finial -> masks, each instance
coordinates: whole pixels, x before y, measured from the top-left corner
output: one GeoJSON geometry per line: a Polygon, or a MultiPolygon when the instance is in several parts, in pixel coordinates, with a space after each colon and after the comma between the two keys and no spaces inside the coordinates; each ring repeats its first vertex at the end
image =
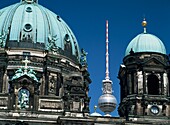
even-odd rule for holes
{"type": "Polygon", "coordinates": [[[144,33],[146,33],[146,29],[147,23],[146,19],[144,18],[142,22],[142,26],[144,27],[144,33]]]}
{"type": "Polygon", "coordinates": [[[96,104],[94,107],[94,111],[96,112],[97,108],[96,104]]]}
{"type": "Polygon", "coordinates": [[[38,3],[38,0],[21,0],[21,2],[26,2],[30,4],[33,3],[38,3]]]}

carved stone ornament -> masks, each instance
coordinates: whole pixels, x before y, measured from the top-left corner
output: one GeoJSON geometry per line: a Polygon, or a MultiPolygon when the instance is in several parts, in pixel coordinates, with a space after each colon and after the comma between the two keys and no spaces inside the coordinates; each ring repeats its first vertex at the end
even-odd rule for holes
{"type": "Polygon", "coordinates": [[[49,33],[48,40],[49,44],[47,49],[51,51],[52,51],[58,52],[58,48],[59,49],[57,45],[56,44],[57,39],[58,41],[57,35],[51,36],[49,33]]]}
{"type": "Polygon", "coordinates": [[[1,33],[0,36],[0,47],[3,48],[5,47],[7,37],[8,31],[5,31],[1,33]]]}

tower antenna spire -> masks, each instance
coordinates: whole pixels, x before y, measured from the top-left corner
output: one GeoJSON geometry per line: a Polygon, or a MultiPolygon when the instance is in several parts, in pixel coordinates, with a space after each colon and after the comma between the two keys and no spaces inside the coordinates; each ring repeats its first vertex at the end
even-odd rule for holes
{"type": "Polygon", "coordinates": [[[108,43],[109,45],[108,35],[109,37],[108,28],[108,20],[106,20],[106,75],[105,79],[108,80],[110,79],[109,74],[109,50],[108,43]]]}

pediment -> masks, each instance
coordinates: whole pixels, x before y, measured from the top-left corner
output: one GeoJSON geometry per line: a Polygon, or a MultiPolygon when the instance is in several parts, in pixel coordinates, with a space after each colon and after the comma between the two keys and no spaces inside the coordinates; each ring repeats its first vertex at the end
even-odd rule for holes
{"type": "Polygon", "coordinates": [[[154,58],[154,57],[149,59],[143,63],[144,65],[155,66],[166,66],[166,64],[156,58],[154,58]]]}
{"type": "Polygon", "coordinates": [[[24,82],[29,83],[37,83],[37,81],[36,81],[27,75],[26,74],[22,76],[18,78],[17,78],[14,80],[12,81],[16,83],[16,82],[19,83],[26,83],[24,82]]]}

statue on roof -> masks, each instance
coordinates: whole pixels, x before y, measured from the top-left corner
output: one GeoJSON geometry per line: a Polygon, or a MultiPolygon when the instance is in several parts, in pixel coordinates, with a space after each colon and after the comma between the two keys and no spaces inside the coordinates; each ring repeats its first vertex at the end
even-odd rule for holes
{"type": "Polygon", "coordinates": [[[4,32],[0,33],[0,47],[3,48],[5,47],[5,45],[7,37],[8,32],[4,32]]]}
{"type": "Polygon", "coordinates": [[[22,76],[24,73],[22,69],[22,67],[18,69],[15,73],[15,74],[12,78],[12,80],[16,79],[22,76]]]}
{"type": "Polygon", "coordinates": [[[38,80],[36,76],[35,77],[36,74],[34,70],[30,68],[27,74],[28,76],[38,82],[38,80]]]}
{"type": "Polygon", "coordinates": [[[80,62],[82,66],[87,66],[87,54],[88,54],[82,47],[81,51],[81,55],[80,62]]]}
{"type": "Polygon", "coordinates": [[[49,34],[48,39],[49,44],[47,49],[53,51],[57,52],[58,48],[56,44],[57,39],[58,41],[57,35],[55,35],[53,36],[49,34]]]}

